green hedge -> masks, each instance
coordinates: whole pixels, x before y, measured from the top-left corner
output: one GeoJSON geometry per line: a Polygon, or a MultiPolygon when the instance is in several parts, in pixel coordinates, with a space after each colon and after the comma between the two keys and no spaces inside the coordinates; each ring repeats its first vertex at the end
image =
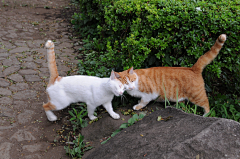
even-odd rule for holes
{"type": "Polygon", "coordinates": [[[75,13],[72,22],[79,31],[80,35],[84,36],[88,35],[88,42],[85,46],[86,53],[92,52],[87,58],[87,63],[81,63],[82,68],[86,67],[82,72],[91,70],[89,75],[95,75],[94,72],[99,72],[99,70],[110,71],[105,68],[116,68],[121,71],[134,66],[134,68],[143,68],[157,66],[178,66],[191,67],[201,55],[208,51],[215,42],[218,36],[223,33],[227,34],[227,40],[222,50],[215,60],[205,69],[204,74],[208,80],[214,82],[213,78],[222,76],[224,83],[233,83],[232,79],[238,80],[235,85],[240,91],[239,82],[240,47],[239,43],[240,39],[240,2],[229,0],[222,1],[214,0],[203,1],[191,0],[131,0],[117,0],[113,1],[107,0],[79,0],[80,4],[80,13],[75,13]],[[99,63],[95,68],[96,63],[99,63]]]}

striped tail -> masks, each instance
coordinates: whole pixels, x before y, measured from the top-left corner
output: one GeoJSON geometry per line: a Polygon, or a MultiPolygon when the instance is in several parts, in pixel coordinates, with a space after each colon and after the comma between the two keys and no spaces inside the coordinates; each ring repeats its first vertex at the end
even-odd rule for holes
{"type": "Polygon", "coordinates": [[[196,63],[192,66],[192,70],[196,73],[202,73],[203,69],[210,63],[215,59],[222,47],[227,38],[226,35],[227,34],[221,34],[218,38],[215,43],[208,52],[201,56],[196,63]]]}
{"type": "Polygon", "coordinates": [[[58,73],[55,59],[54,44],[51,40],[49,40],[45,43],[45,47],[47,50],[48,66],[49,67],[50,75],[49,84],[47,85],[51,85],[54,84],[55,80],[57,79],[59,75],[58,73]]]}

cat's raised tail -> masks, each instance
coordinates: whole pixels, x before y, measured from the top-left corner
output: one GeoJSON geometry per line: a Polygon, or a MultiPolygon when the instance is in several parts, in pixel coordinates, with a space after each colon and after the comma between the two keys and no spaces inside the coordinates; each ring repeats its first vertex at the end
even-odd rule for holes
{"type": "Polygon", "coordinates": [[[218,38],[215,43],[208,52],[201,56],[196,63],[192,66],[192,70],[196,73],[202,73],[203,70],[206,66],[207,65],[213,61],[218,54],[227,38],[226,34],[221,34],[218,38]]]}
{"type": "Polygon", "coordinates": [[[54,45],[54,43],[50,40],[49,40],[45,43],[45,47],[47,50],[48,66],[50,73],[49,86],[53,84],[54,84],[54,83],[59,76],[57,69],[55,58],[54,45]]]}

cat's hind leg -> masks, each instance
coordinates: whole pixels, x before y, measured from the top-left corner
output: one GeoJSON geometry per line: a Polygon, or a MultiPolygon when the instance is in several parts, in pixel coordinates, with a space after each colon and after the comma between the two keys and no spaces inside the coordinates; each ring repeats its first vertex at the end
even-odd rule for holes
{"type": "Polygon", "coordinates": [[[56,121],[57,120],[57,116],[55,116],[53,112],[50,110],[55,110],[56,108],[54,105],[49,102],[45,104],[43,104],[43,108],[44,108],[46,114],[49,121],[56,121]]]}
{"type": "Polygon", "coordinates": [[[104,104],[103,105],[103,106],[107,111],[113,119],[120,119],[120,115],[114,112],[112,106],[111,102],[111,101],[104,104]]]}
{"type": "Polygon", "coordinates": [[[195,97],[190,98],[190,101],[198,106],[200,106],[200,107],[204,108],[204,114],[203,116],[206,114],[210,112],[209,102],[206,94],[204,90],[204,93],[201,93],[199,94],[195,97]]]}

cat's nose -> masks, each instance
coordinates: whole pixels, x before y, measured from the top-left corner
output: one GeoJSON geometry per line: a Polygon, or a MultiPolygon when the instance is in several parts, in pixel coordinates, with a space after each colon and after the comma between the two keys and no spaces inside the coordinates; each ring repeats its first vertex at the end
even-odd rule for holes
{"type": "Polygon", "coordinates": [[[121,95],[124,93],[121,91],[118,93],[121,95]]]}

